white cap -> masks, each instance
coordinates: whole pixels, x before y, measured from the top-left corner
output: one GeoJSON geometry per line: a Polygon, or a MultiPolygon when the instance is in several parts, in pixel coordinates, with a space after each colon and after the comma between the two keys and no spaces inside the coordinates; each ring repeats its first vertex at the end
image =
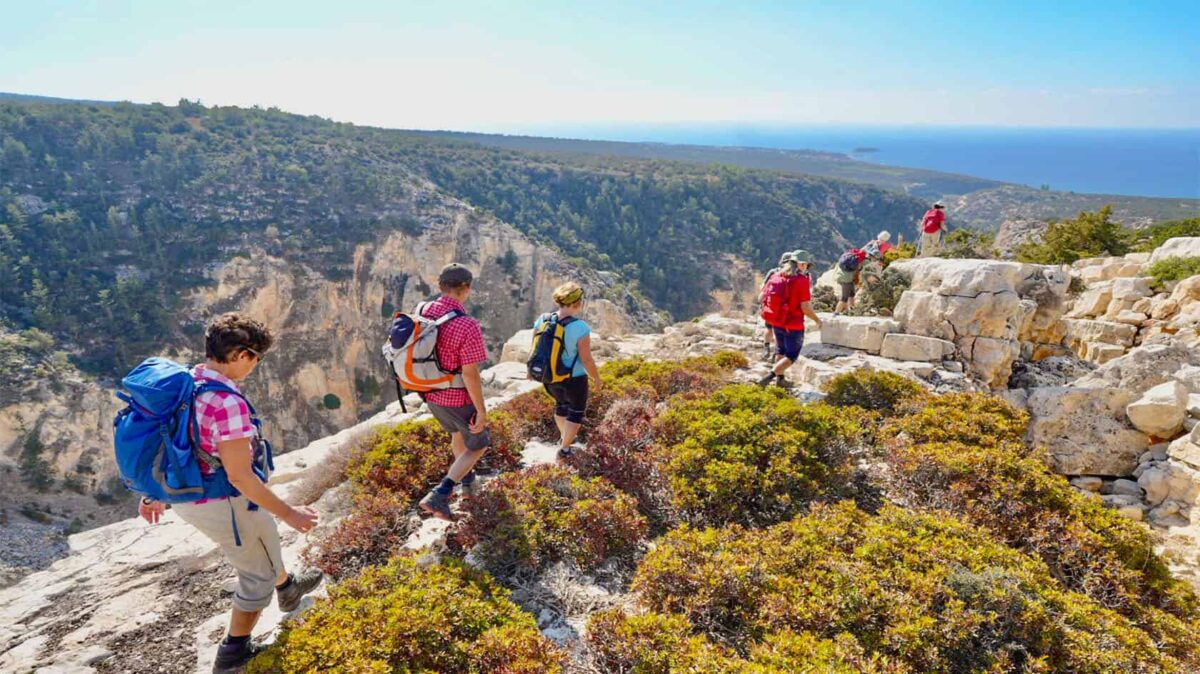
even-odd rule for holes
{"type": "Polygon", "coordinates": [[[886,242],[890,240],[890,234],[888,231],[884,230],[877,235],[877,239],[883,242],[886,242]]]}

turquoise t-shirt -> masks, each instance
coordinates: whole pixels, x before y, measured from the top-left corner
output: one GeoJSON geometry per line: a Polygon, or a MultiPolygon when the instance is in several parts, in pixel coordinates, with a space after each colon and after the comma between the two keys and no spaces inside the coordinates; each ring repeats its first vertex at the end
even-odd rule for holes
{"type": "MultiPolygon", "coordinates": [[[[567,364],[574,362],[572,374],[575,377],[587,376],[587,371],[581,360],[577,360],[578,354],[578,342],[591,333],[590,326],[582,319],[576,318],[564,327],[564,347],[562,357],[563,362],[567,364]]],[[[539,316],[534,326],[535,331],[540,328],[543,323],[543,318],[539,316]]]]}

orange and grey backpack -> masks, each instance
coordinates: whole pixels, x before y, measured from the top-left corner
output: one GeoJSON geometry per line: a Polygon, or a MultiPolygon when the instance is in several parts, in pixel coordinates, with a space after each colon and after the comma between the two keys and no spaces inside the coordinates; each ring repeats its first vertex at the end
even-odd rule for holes
{"type": "Polygon", "coordinates": [[[541,324],[534,330],[531,354],[527,362],[527,369],[530,379],[546,384],[562,382],[572,377],[574,368],[579,356],[577,352],[574,362],[568,365],[562,360],[565,350],[565,327],[575,320],[573,316],[559,321],[556,312],[541,315],[541,324]]]}
{"type": "MultiPolygon", "coordinates": [[[[451,321],[467,315],[455,309],[436,319],[427,318],[422,314],[429,303],[420,303],[412,313],[396,312],[393,318],[389,339],[383,346],[383,356],[390,364],[397,382],[404,390],[417,392],[421,394],[437,390],[466,387],[460,370],[447,370],[439,363],[436,346],[439,329],[451,321]]],[[[399,393],[403,403],[403,392],[399,393]]]]}

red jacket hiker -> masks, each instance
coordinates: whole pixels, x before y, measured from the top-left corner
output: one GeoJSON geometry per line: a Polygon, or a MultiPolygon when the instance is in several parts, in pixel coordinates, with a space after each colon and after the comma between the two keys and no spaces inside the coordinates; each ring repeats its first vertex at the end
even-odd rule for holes
{"type": "Polygon", "coordinates": [[[925,214],[922,221],[922,229],[924,233],[932,234],[937,232],[942,229],[946,216],[943,210],[935,208],[931,208],[925,214]]]}
{"type": "Polygon", "coordinates": [[[777,272],[770,277],[764,285],[762,318],[769,325],[790,330],[805,330],[805,321],[802,304],[811,300],[811,291],[809,277],[805,274],[790,276],[777,272]]]}

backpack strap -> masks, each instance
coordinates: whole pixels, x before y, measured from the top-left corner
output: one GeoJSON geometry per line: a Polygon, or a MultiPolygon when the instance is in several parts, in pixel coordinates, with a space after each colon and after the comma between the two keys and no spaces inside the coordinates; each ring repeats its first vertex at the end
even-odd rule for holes
{"type": "Polygon", "coordinates": [[[439,328],[451,321],[467,315],[465,313],[456,309],[453,309],[434,321],[434,326],[439,328]]]}

